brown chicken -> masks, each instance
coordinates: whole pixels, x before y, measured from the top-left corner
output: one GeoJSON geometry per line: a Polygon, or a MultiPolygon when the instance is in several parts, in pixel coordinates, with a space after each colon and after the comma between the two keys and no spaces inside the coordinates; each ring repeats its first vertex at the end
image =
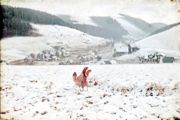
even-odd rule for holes
{"type": "Polygon", "coordinates": [[[76,72],[73,73],[73,80],[78,87],[79,85],[79,88],[82,88],[83,91],[85,86],[86,86],[88,90],[88,83],[87,78],[89,74],[91,71],[92,70],[88,70],[88,67],[84,67],[84,68],[80,75],[78,77],[76,72]]]}

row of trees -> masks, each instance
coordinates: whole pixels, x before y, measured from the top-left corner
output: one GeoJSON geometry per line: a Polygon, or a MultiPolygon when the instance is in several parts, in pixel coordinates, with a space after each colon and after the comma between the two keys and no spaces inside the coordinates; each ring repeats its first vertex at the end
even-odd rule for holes
{"type": "Polygon", "coordinates": [[[28,35],[28,33],[32,28],[30,24],[28,22],[20,20],[21,19],[14,18],[10,18],[12,19],[3,19],[4,28],[3,29],[3,37],[5,37],[17,35],[28,35]]]}
{"type": "Polygon", "coordinates": [[[3,29],[3,37],[5,37],[17,35],[30,35],[28,34],[32,29],[30,23],[47,24],[56,25],[54,24],[65,26],[69,25],[66,23],[58,17],[54,15],[49,14],[44,12],[39,11],[25,8],[19,8],[8,6],[2,5],[3,21],[4,28],[3,29]]]}

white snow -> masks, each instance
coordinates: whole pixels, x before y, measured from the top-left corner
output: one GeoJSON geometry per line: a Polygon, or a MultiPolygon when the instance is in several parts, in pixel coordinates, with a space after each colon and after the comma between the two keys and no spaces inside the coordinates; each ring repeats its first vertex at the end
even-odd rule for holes
{"type": "Polygon", "coordinates": [[[64,120],[69,119],[76,119],[80,120],[84,119],[97,120],[120,119],[137,120],[141,119],[146,120],[151,120],[149,119],[157,120],[164,118],[180,117],[179,111],[180,107],[179,101],[180,99],[180,64],[158,64],[134,65],[123,64],[125,65],[107,66],[109,65],[97,66],[89,66],[92,72],[88,78],[89,81],[94,82],[94,80],[98,83],[96,86],[89,82],[89,87],[88,91],[78,92],[78,89],[73,82],[72,78],[72,74],[75,70],[79,74],[84,66],[75,65],[69,66],[11,66],[3,65],[1,71],[2,75],[1,84],[1,117],[8,119],[12,118],[20,120],[39,120],[60,119],[64,120]],[[147,87],[152,83],[156,83],[156,86],[159,86],[159,89],[164,88],[163,94],[157,95],[158,90],[152,92],[154,96],[146,96],[145,91],[146,93],[147,87]]]}
{"type": "Polygon", "coordinates": [[[175,27],[172,27],[174,28],[168,30],[151,36],[137,42],[135,43],[136,47],[137,45],[140,49],[141,47],[140,52],[142,52],[157,51],[162,53],[171,55],[172,56],[180,56],[180,33],[179,28],[180,30],[180,25],[179,25],[175,27]]]}
{"type": "Polygon", "coordinates": [[[85,24],[89,25],[98,26],[97,24],[93,22],[89,16],[77,15],[73,15],[75,16],[72,16],[71,20],[73,21],[77,21],[73,23],[80,24],[85,24]]]}
{"type": "Polygon", "coordinates": [[[128,36],[132,36],[132,39],[137,40],[142,38],[146,36],[147,34],[145,28],[144,30],[140,29],[134,25],[130,23],[126,20],[124,20],[123,21],[122,16],[118,15],[119,16],[114,16],[114,20],[115,19],[122,25],[125,30],[127,30],[130,35],[128,36]]]}

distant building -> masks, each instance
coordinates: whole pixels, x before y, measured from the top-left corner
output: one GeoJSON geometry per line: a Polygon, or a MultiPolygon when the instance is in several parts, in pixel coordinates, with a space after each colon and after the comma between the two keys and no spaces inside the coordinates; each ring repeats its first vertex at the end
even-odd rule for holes
{"type": "Polygon", "coordinates": [[[125,45],[120,43],[116,43],[115,45],[114,43],[114,52],[113,50],[114,54],[113,52],[113,57],[116,57],[121,56],[128,53],[127,45],[126,47],[125,45]]]}
{"type": "Polygon", "coordinates": [[[162,62],[165,63],[173,63],[175,59],[173,58],[175,57],[165,57],[167,56],[163,57],[162,62]]]}

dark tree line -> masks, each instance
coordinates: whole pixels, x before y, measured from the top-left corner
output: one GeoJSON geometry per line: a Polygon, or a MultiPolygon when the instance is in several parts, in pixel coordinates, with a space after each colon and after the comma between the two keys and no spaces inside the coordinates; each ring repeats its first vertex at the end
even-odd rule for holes
{"type": "Polygon", "coordinates": [[[15,36],[20,35],[27,35],[30,30],[32,30],[32,28],[28,21],[24,21],[21,17],[18,16],[22,14],[20,12],[19,14],[17,10],[12,7],[6,6],[2,6],[3,24],[3,37],[7,37],[17,35],[15,36]]]}
{"type": "Polygon", "coordinates": [[[30,23],[44,24],[48,24],[55,25],[55,24],[64,26],[68,26],[68,24],[66,23],[58,17],[54,15],[49,14],[44,12],[39,11],[25,8],[19,8],[8,6],[2,5],[2,13],[3,31],[3,37],[16,36],[24,36],[29,35],[32,29],[32,27],[30,23]]]}
{"type": "Polygon", "coordinates": [[[4,27],[3,30],[3,37],[13,36],[16,35],[16,36],[18,35],[22,36],[20,35],[28,35],[29,31],[33,28],[31,26],[28,22],[24,21],[20,20],[22,19],[14,18],[14,17],[9,19],[5,18],[3,20],[4,27]]]}

